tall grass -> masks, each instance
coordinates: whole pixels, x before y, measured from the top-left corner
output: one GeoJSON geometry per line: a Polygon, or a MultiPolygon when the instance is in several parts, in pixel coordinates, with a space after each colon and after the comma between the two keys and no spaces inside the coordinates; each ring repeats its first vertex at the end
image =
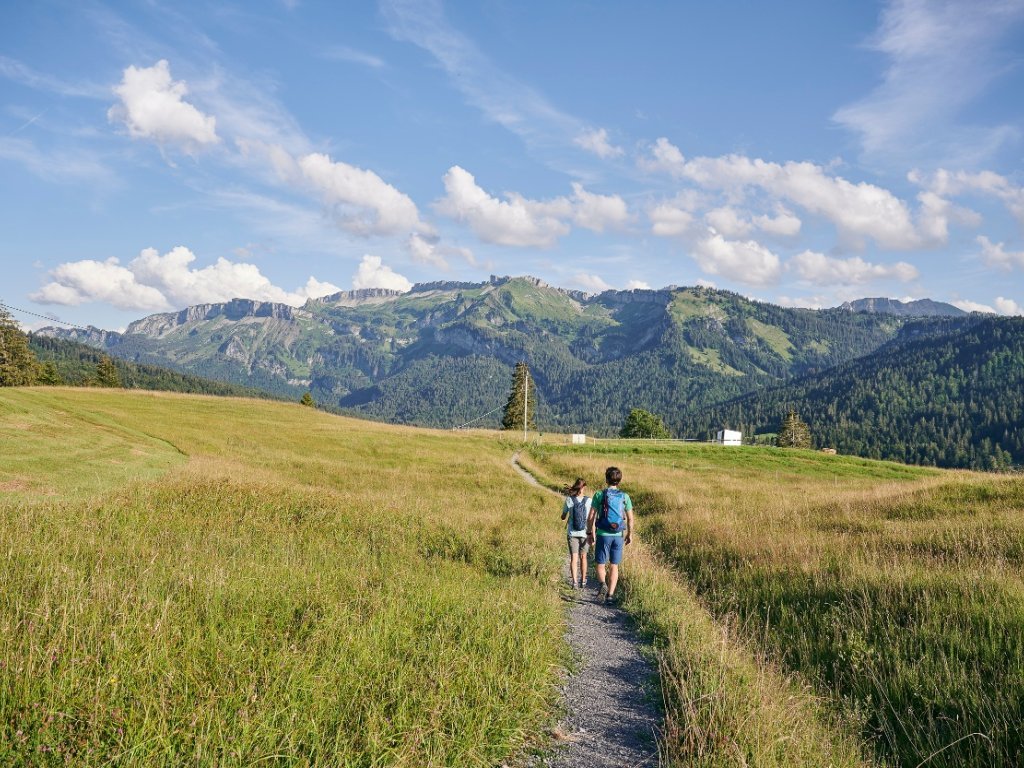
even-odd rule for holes
{"type": "Polygon", "coordinates": [[[557,696],[553,668],[563,662],[562,615],[556,592],[558,530],[534,524],[551,506],[541,491],[524,488],[507,463],[507,453],[491,441],[385,426],[328,416],[301,407],[253,401],[104,391],[6,390],[0,392],[0,692],[0,765],[148,765],[161,764],[379,766],[493,765],[541,735],[557,696]]]}
{"type": "MultiPolygon", "coordinates": [[[[1024,555],[1024,479],[915,469],[895,465],[769,449],[685,447],[616,455],[641,510],[641,532],[678,571],[686,575],[703,602],[719,620],[735,624],[748,645],[802,675],[854,722],[878,757],[905,767],[1024,765],[1024,606],[1021,573],[1024,555]]],[[[545,448],[539,459],[551,472],[597,476],[615,453],[545,448]]]]}

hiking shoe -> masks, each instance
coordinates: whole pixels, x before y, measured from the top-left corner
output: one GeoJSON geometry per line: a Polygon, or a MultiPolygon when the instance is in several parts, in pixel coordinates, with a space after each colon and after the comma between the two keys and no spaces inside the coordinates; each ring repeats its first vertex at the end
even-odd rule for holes
{"type": "Polygon", "coordinates": [[[604,601],[605,604],[613,607],[617,605],[620,599],[614,594],[608,594],[604,601]]]}
{"type": "Polygon", "coordinates": [[[607,600],[608,592],[608,588],[606,584],[602,583],[599,590],[598,597],[599,602],[603,603],[607,600]]]}
{"type": "Polygon", "coordinates": [[[583,579],[580,585],[581,590],[582,589],[586,589],[587,587],[587,580],[583,579]]]}

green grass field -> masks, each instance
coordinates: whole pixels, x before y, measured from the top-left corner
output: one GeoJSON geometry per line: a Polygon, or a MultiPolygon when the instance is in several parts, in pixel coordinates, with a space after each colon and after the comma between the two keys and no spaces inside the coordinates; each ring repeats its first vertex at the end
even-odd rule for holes
{"type": "MultiPolygon", "coordinates": [[[[826,702],[818,714],[840,731],[856,731],[873,759],[903,767],[1024,765],[1024,598],[1021,576],[1024,559],[1024,478],[938,471],[802,451],[621,443],[593,448],[537,447],[533,462],[550,477],[581,475],[596,483],[609,463],[619,464],[641,511],[640,536],[674,572],[685,576],[697,598],[740,645],[765,661],[761,668],[795,675],[790,684],[807,684],[826,702]]],[[[746,754],[750,764],[797,765],[792,755],[776,760],[742,718],[746,683],[723,666],[711,690],[698,679],[710,666],[679,631],[680,621],[666,612],[642,566],[629,583],[634,608],[666,642],[667,679],[680,681],[669,708],[695,732],[717,734],[726,744],[690,743],[685,727],[669,746],[680,760],[712,765],[745,765],[726,752],[746,754]],[[738,712],[731,725],[693,702],[718,697],[738,712]]]]}
{"type": "MultiPolygon", "coordinates": [[[[523,484],[508,462],[514,446],[490,433],[442,432],[380,425],[275,402],[106,390],[28,388],[0,392],[0,765],[149,765],[494,766],[544,742],[558,714],[558,683],[567,659],[559,578],[564,540],[556,503],[543,491],[523,484]]],[[[809,452],[622,441],[585,447],[555,446],[551,436],[522,462],[552,488],[583,475],[595,489],[609,463],[622,467],[638,508],[639,542],[626,553],[626,607],[656,645],[666,708],[663,754],[672,766],[989,766],[1022,764],[1024,705],[1024,480],[942,471],[809,452]]]]}
{"type": "Polygon", "coordinates": [[[555,669],[564,662],[561,606],[554,583],[559,566],[557,526],[539,530],[530,520],[552,506],[541,492],[524,487],[508,464],[508,452],[491,440],[385,426],[324,415],[308,408],[255,401],[88,390],[25,389],[0,392],[0,765],[492,765],[544,734],[557,698],[555,669]]]}

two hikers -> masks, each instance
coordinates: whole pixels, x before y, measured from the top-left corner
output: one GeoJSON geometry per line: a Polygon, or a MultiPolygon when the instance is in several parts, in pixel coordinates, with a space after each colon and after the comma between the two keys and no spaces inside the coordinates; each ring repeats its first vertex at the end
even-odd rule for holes
{"type": "Polygon", "coordinates": [[[561,515],[562,519],[567,521],[567,541],[569,552],[569,567],[570,579],[575,590],[586,586],[587,568],[586,558],[590,543],[587,531],[587,524],[591,510],[591,498],[585,495],[586,483],[582,478],[577,478],[572,486],[563,490],[566,495],[561,515]]]}
{"type": "Polygon", "coordinates": [[[587,545],[594,545],[595,568],[600,586],[598,598],[601,602],[614,603],[618,579],[618,567],[622,561],[624,546],[630,544],[634,528],[633,506],[630,497],[618,488],[622,478],[622,471],[616,467],[608,467],[605,472],[606,488],[595,493],[592,499],[585,497],[586,482],[580,478],[569,488],[565,489],[566,499],[563,505],[562,519],[568,519],[567,534],[570,556],[570,576],[574,587],[585,586],[587,568],[586,561],[587,545]],[[581,542],[575,516],[583,509],[587,510],[585,537],[581,542]],[[581,575],[577,581],[577,566],[581,575]]]}

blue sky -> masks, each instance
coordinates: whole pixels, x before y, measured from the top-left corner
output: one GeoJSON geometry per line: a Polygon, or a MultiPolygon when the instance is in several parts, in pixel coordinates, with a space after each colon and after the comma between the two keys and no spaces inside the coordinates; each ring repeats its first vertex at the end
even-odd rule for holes
{"type": "MultiPolygon", "coordinates": [[[[487,279],[489,274],[532,274],[558,286],[589,290],[705,284],[788,306],[832,306],[857,297],[931,298],[1004,315],[1024,312],[1024,0],[852,2],[443,2],[386,0],[376,3],[163,3],[49,2],[6,4],[0,12],[0,192],[3,204],[0,301],[74,323],[118,328],[143,315],[238,296],[300,304],[305,298],[358,287],[408,288],[415,281],[487,279]]],[[[46,323],[22,314],[28,327],[46,323]]]]}

